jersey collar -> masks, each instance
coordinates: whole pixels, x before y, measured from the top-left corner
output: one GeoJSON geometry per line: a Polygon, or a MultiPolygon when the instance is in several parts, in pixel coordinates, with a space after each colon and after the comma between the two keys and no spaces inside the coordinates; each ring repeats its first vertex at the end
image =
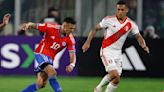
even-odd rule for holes
{"type": "Polygon", "coordinates": [[[118,16],[115,16],[117,20],[120,24],[122,24],[126,21],[128,17],[127,17],[122,21],[121,21],[116,17],[118,16]]]}

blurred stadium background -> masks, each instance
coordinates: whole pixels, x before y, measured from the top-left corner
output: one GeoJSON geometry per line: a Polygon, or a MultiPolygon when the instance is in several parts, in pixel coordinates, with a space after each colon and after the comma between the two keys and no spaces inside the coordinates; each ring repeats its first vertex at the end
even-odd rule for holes
{"type": "MultiPolygon", "coordinates": [[[[103,32],[99,32],[96,36],[92,43],[92,46],[86,54],[82,54],[81,47],[85,40],[90,28],[97,23],[101,21],[102,18],[108,15],[113,15],[115,12],[115,5],[118,0],[0,0],[0,20],[2,23],[3,15],[7,13],[12,14],[9,24],[0,31],[0,92],[19,92],[25,87],[30,84],[34,82],[36,77],[33,71],[34,64],[33,61],[34,57],[32,51],[39,42],[42,37],[39,32],[35,30],[31,30],[27,33],[18,33],[19,29],[22,23],[29,22],[44,22],[48,19],[55,18],[53,17],[48,17],[48,10],[51,6],[58,10],[59,14],[58,18],[53,21],[56,22],[62,21],[64,17],[71,16],[75,18],[77,22],[77,29],[75,33],[76,40],[77,42],[76,46],[77,50],[77,64],[75,69],[72,74],[67,74],[64,69],[68,63],[68,54],[67,49],[57,56],[54,67],[58,72],[59,77],[58,78],[64,92],[93,92],[93,89],[98,83],[105,74],[105,71],[100,59],[99,55],[99,51],[101,44],[103,32]]],[[[151,53],[149,55],[145,54],[143,50],[139,47],[136,41],[131,37],[128,38],[123,48],[123,70],[122,79],[120,84],[116,92],[162,92],[164,89],[164,60],[163,56],[164,38],[164,0],[127,0],[130,10],[128,16],[134,20],[138,25],[141,33],[145,38],[147,43],[150,48],[151,53]]],[[[52,92],[52,90],[48,84],[48,87],[37,92],[52,92]]]]}

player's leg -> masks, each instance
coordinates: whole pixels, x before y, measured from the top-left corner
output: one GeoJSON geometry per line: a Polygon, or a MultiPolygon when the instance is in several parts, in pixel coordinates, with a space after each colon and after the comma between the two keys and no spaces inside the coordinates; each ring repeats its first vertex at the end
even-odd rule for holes
{"type": "Polygon", "coordinates": [[[119,57],[111,60],[113,61],[109,62],[112,63],[110,65],[106,67],[106,71],[107,71],[109,76],[110,76],[111,80],[112,81],[108,84],[105,92],[114,92],[114,91],[117,87],[120,81],[120,76],[122,72],[122,62],[121,64],[122,60],[121,56],[119,57]]]}
{"type": "Polygon", "coordinates": [[[37,73],[37,79],[36,83],[34,83],[30,85],[21,92],[34,92],[39,89],[45,87],[46,84],[48,79],[48,75],[44,72],[41,72],[41,71],[37,73]]]}
{"type": "MultiPolygon", "coordinates": [[[[56,76],[57,74],[55,70],[52,65],[53,65],[52,62],[52,60],[48,57],[42,54],[35,54],[35,59],[36,57],[35,61],[37,62],[35,62],[37,66],[35,66],[35,70],[33,71],[37,72],[44,71],[48,76],[49,82],[51,86],[55,92],[62,92],[61,88],[58,82],[57,81],[56,76]]],[[[38,78],[40,78],[39,76],[38,78]]]]}
{"type": "Polygon", "coordinates": [[[108,74],[103,77],[103,78],[94,90],[94,92],[101,92],[102,87],[106,85],[110,82],[110,74],[109,76],[108,74]]]}
{"type": "MultiPolygon", "coordinates": [[[[106,74],[100,82],[96,87],[95,89],[94,87],[94,92],[101,92],[102,87],[106,85],[110,82],[111,79],[109,74],[106,74]]],[[[107,60],[102,54],[101,58],[104,65],[105,66],[107,66],[107,60]]]]}
{"type": "Polygon", "coordinates": [[[38,72],[37,76],[37,80],[36,85],[37,83],[37,89],[39,89],[44,88],[47,83],[48,77],[48,76],[45,72],[41,71],[43,72],[38,72]]]}
{"type": "Polygon", "coordinates": [[[37,89],[37,84],[35,83],[30,85],[26,88],[22,90],[24,91],[21,92],[35,92],[37,89]]]}
{"type": "Polygon", "coordinates": [[[52,65],[47,65],[44,69],[44,71],[48,74],[49,80],[49,82],[51,86],[55,92],[62,92],[62,90],[58,82],[56,77],[57,73],[55,70],[52,65]]]}
{"type": "Polygon", "coordinates": [[[119,85],[120,80],[120,76],[117,70],[112,70],[108,72],[108,75],[110,75],[111,81],[107,86],[106,90],[104,91],[107,92],[114,92],[114,91],[117,87],[118,83],[119,85]]]}

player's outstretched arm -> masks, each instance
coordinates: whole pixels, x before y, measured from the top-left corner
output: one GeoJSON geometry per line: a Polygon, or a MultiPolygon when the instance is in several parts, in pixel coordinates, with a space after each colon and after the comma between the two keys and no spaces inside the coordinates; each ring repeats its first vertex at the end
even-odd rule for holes
{"type": "Polygon", "coordinates": [[[70,63],[66,68],[66,72],[68,73],[72,72],[75,66],[76,62],[76,53],[74,52],[69,51],[70,59],[70,63]]]}
{"type": "Polygon", "coordinates": [[[145,40],[143,38],[140,33],[137,33],[135,36],[136,39],[141,47],[148,53],[149,53],[149,49],[147,45],[146,44],[145,40]]]}
{"type": "Polygon", "coordinates": [[[3,21],[0,25],[0,29],[4,27],[6,25],[7,25],[11,16],[11,14],[7,13],[9,14],[5,14],[3,18],[3,21]]]}
{"type": "Polygon", "coordinates": [[[37,28],[37,24],[36,23],[28,22],[29,23],[24,23],[21,28],[21,30],[26,30],[24,31],[31,29],[32,28],[36,29],[37,28]]]}
{"type": "Polygon", "coordinates": [[[96,35],[97,31],[99,31],[101,28],[99,24],[98,24],[93,28],[92,28],[89,34],[87,39],[82,47],[83,52],[85,52],[89,49],[90,45],[91,42],[94,36],[96,35]]]}

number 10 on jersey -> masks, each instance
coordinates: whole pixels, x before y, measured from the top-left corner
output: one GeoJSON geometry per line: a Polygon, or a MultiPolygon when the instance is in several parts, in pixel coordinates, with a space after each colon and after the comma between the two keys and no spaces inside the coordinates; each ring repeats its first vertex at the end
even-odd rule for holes
{"type": "Polygon", "coordinates": [[[49,48],[54,48],[52,49],[57,50],[59,47],[60,49],[60,44],[59,44],[55,42],[53,42],[52,46],[49,48]]]}

